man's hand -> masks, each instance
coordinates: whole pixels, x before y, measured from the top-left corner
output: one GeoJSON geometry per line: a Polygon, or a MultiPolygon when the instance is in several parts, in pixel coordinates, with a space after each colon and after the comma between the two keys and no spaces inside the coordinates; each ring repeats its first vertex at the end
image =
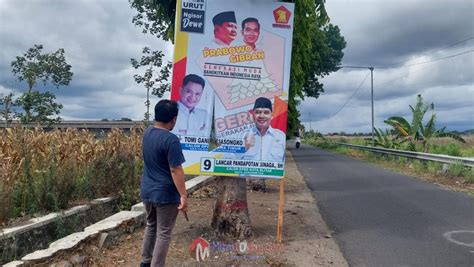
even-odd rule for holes
{"type": "Polygon", "coordinates": [[[255,145],[256,138],[254,134],[250,132],[247,132],[244,137],[244,141],[245,151],[248,151],[251,147],[255,145]]]}
{"type": "Polygon", "coordinates": [[[187,196],[187,192],[184,179],[184,171],[181,165],[174,167],[170,167],[172,178],[175,185],[181,197],[180,198],[180,204],[177,209],[181,210],[186,211],[188,205],[187,196]]]}
{"type": "Polygon", "coordinates": [[[178,207],[179,210],[186,211],[188,206],[188,201],[187,196],[181,196],[180,201],[180,205],[178,207]]]}

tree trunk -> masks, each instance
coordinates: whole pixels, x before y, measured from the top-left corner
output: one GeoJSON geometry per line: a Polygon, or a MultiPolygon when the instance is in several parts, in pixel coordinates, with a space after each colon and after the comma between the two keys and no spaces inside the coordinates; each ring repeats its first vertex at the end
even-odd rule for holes
{"type": "Polygon", "coordinates": [[[266,188],[265,179],[253,179],[249,178],[247,183],[250,189],[255,191],[259,191],[266,192],[266,188]]]}
{"type": "Polygon", "coordinates": [[[239,238],[244,238],[252,236],[253,232],[249,218],[247,202],[246,183],[246,179],[234,177],[217,177],[217,198],[214,207],[212,222],[212,226],[218,234],[225,235],[230,235],[239,238]]]}

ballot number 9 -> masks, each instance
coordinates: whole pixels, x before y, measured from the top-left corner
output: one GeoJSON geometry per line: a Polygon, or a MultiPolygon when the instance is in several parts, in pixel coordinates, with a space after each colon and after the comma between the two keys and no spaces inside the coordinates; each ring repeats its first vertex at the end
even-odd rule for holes
{"type": "Polygon", "coordinates": [[[213,158],[201,158],[201,172],[214,172],[215,159],[213,158]]]}

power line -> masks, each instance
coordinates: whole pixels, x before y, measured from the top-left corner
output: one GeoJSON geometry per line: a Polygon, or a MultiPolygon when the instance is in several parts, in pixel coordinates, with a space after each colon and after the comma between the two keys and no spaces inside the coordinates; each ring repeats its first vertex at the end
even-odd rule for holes
{"type": "Polygon", "coordinates": [[[469,50],[471,51],[466,51],[459,54],[450,56],[440,59],[434,60],[430,62],[426,62],[423,64],[434,63],[429,66],[425,68],[423,68],[416,70],[412,71],[409,73],[402,76],[379,83],[376,85],[379,86],[388,83],[396,81],[405,77],[411,74],[421,71],[431,68],[437,63],[442,60],[452,58],[459,55],[466,54],[472,52],[474,52],[474,50],[469,50]]]}
{"type": "MultiPolygon", "coordinates": [[[[474,52],[474,49],[466,51],[457,54],[451,55],[441,58],[439,58],[424,62],[413,63],[411,64],[405,65],[402,67],[407,67],[412,66],[432,63],[434,62],[436,63],[440,61],[459,56],[473,52],[474,52]]],[[[330,117],[327,119],[330,119],[336,116],[347,104],[352,99],[355,94],[361,87],[364,84],[370,73],[368,73],[363,80],[359,86],[351,95],[347,101],[330,117]]],[[[459,44],[465,42],[469,40],[474,39],[474,36],[469,38],[461,41],[450,45],[443,48],[435,51],[428,54],[427,55],[435,53],[445,49],[459,44]]],[[[390,82],[398,80],[405,77],[410,74],[408,74],[397,78],[386,81],[378,85],[384,84],[390,82]]],[[[436,64],[432,64],[431,66],[414,71],[410,73],[416,72],[430,68],[434,66],[436,64]]],[[[345,67],[358,68],[367,68],[369,67],[364,67],[360,66],[360,67],[347,66],[345,67]]],[[[374,67],[377,68],[388,68],[388,66],[386,67],[374,67]]],[[[406,61],[409,62],[414,60],[409,60],[411,61],[406,61]]]]}
{"type": "MultiPolygon", "coordinates": [[[[474,39],[474,36],[468,38],[455,43],[451,44],[447,46],[429,53],[423,54],[414,59],[408,60],[410,61],[404,62],[407,63],[413,61],[415,61],[423,57],[428,56],[451,47],[456,46],[463,43],[468,41],[474,39]]],[[[385,66],[376,66],[376,68],[390,68],[394,66],[401,66],[404,64],[402,63],[396,63],[398,64],[393,64],[385,66]]]]}
{"type": "Polygon", "coordinates": [[[434,59],[429,61],[416,63],[410,64],[404,66],[402,67],[407,67],[417,65],[426,64],[443,60],[455,57],[469,53],[474,52],[474,49],[466,51],[456,54],[452,55],[442,58],[434,59]]]}
{"type": "Polygon", "coordinates": [[[354,90],[352,94],[349,98],[341,107],[342,108],[339,108],[337,112],[336,112],[329,118],[327,119],[330,119],[337,115],[346,105],[352,98],[355,94],[362,86],[364,84],[370,73],[367,73],[367,74],[357,89],[354,90]]]}
{"type": "MultiPolygon", "coordinates": [[[[474,36],[468,38],[453,44],[447,46],[440,49],[426,54],[419,57],[430,55],[438,52],[443,50],[457,45],[468,41],[472,39],[474,39],[474,36]]],[[[412,61],[414,60],[409,60],[412,61]]]]}

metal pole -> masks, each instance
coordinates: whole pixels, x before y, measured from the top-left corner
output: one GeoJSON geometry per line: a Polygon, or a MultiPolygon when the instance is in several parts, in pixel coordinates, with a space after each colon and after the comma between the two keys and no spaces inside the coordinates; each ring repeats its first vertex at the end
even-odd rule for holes
{"type": "Polygon", "coordinates": [[[311,112],[309,113],[310,117],[310,130],[312,130],[312,121],[311,112]]]}
{"type": "Polygon", "coordinates": [[[369,68],[371,72],[371,108],[372,126],[372,146],[375,146],[374,135],[374,102],[373,85],[373,73],[374,67],[369,67],[369,68]]]}

